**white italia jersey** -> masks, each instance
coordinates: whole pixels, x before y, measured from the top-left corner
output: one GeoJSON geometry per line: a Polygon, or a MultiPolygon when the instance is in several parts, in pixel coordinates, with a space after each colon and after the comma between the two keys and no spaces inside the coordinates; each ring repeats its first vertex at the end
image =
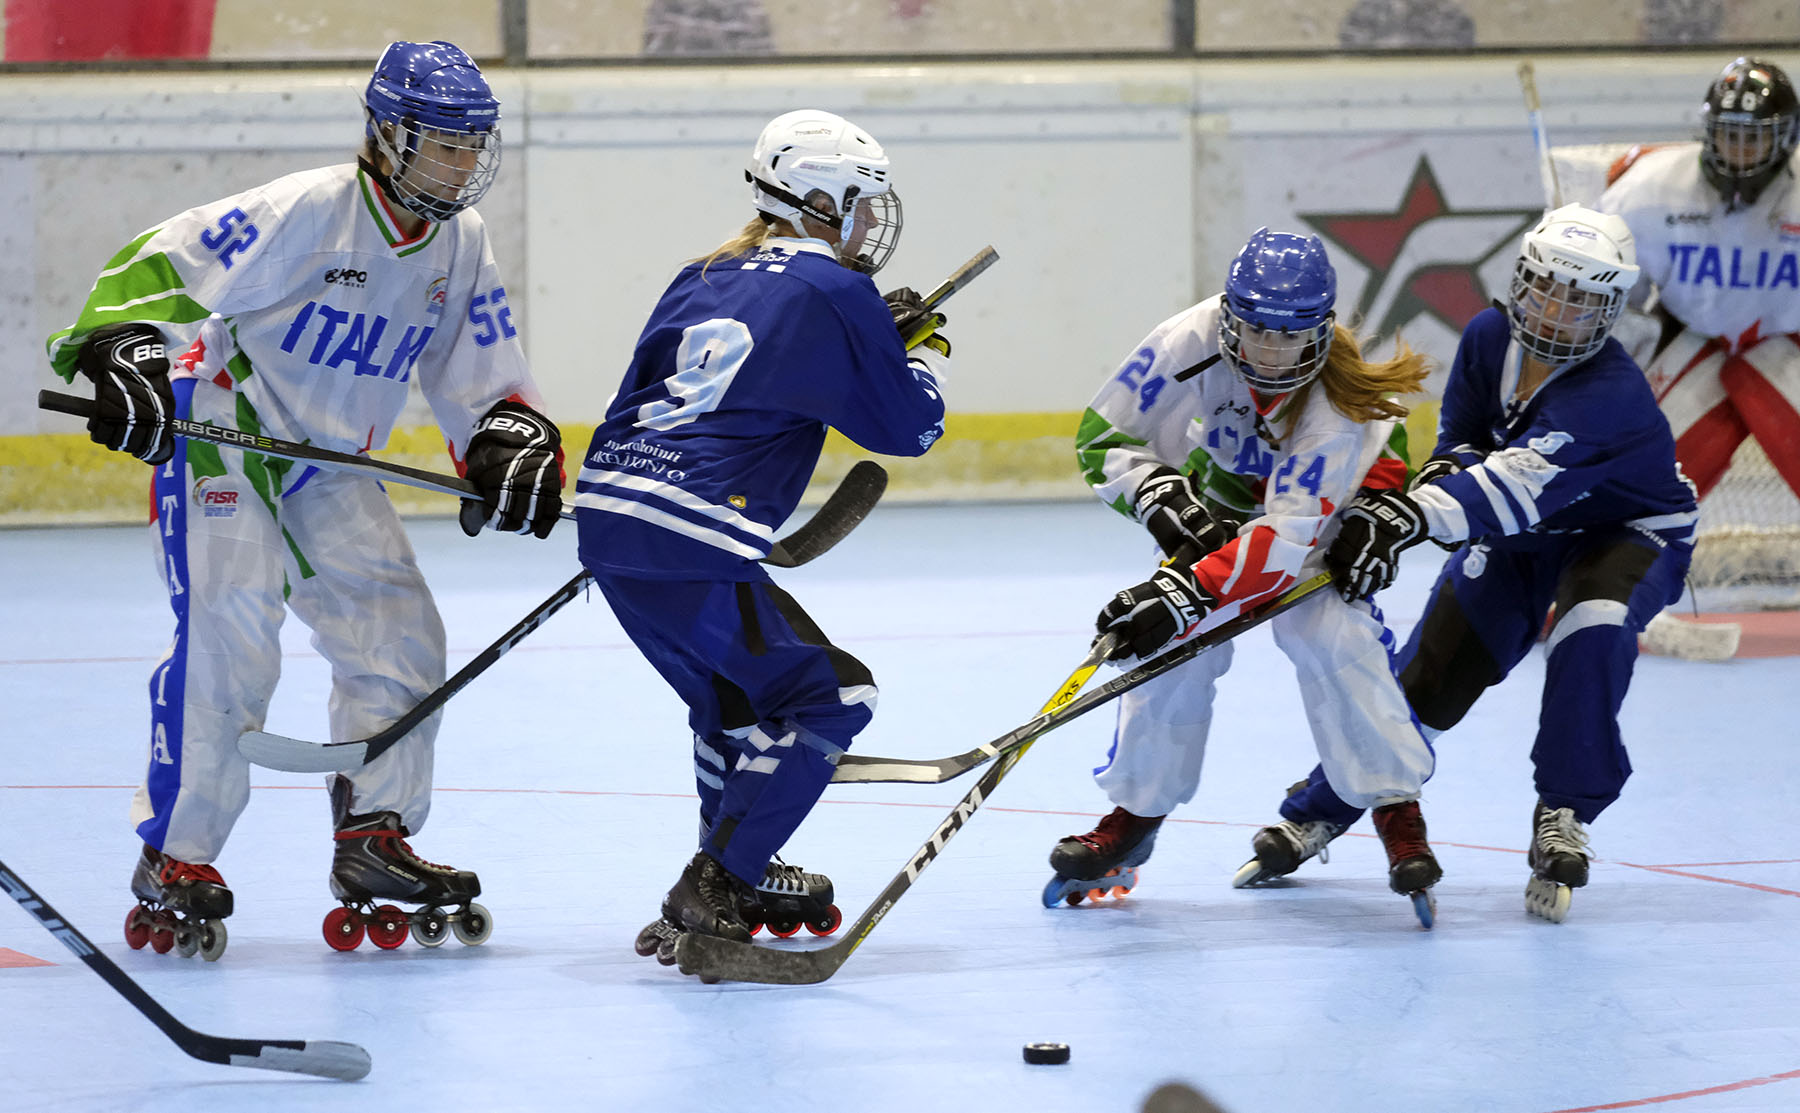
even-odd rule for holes
{"type": "Polygon", "coordinates": [[[1290,586],[1336,512],[1376,467],[1375,485],[1398,486],[1405,478],[1404,461],[1386,450],[1395,425],[1392,421],[1358,422],[1336,411],[1318,382],[1280,404],[1266,419],[1257,414],[1248,385],[1219,356],[1220,297],[1214,296],[1160,323],[1094,397],[1078,435],[1078,452],[1086,479],[1103,501],[1129,516],[1138,487],[1156,467],[1169,466],[1201,474],[1208,497],[1252,519],[1234,541],[1202,561],[1196,570],[1202,584],[1220,600],[1220,612],[1249,606],[1290,586]],[[1179,382],[1177,374],[1204,367],[1179,382]]]}
{"type": "Polygon", "coordinates": [[[189,373],[236,392],[251,408],[238,407],[238,422],[262,433],[344,452],[362,452],[385,445],[415,378],[459,459],[476,420],[497,401],[512,396],[539,407],[483,222],[472,209],[405,239],[378,187],[352,163],[292,174],[246,192],[191,209],[142,234],[107,263],[75,325],[50,337],[49,350],[57,373],[72,381],[76,353],[85,335],[106,323],[137,320],[159,323],[189,373]]]}
{"type": "Polygon", "coordinates": [[[1698,142],[1654,149],[1638,157],[1601,196],[1597,208],[1621,216],[1632,230],[1642,274],[1659,288],[1660,306],[1695,334],[1722,338],[1740,352],[1764,337],[1800,331],[1800,197],[1791,168],[1777,177],[1753,205],[1731,214],[1701,171],[1698,142]]]}

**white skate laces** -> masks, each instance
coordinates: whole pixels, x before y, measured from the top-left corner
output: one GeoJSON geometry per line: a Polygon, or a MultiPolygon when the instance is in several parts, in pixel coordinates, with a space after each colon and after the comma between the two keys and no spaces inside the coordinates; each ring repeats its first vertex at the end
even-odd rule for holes
{"type": "Polygon", "coordinates": [[[1588,836],[1583,826],[1570,808],[1552,809],[1541,805],[1536,820],[1536,838],[1540,852],[1547,855],[1570,854],[1586,859],[1591,858],[1588,836]]]}
{"type": "Polygon", "coordinates": [[[1298,850],[1299,860],[1303,862],[1316,856],[1322,864],[1329,864],[1329,844],[1336,834],[1333,824],[1325,821],[1310,821],[1302,823],[1287,819],[1283,819],[1276,825],[1298,850]]]}

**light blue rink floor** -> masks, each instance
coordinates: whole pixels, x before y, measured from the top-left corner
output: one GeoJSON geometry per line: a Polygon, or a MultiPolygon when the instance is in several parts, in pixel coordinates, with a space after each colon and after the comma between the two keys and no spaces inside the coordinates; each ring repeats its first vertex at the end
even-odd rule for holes
{"type": "MultiPolygon", "coordinates": [[[[1203,788],[1165,827],[1140,889],[1120,903],[1043,909],[1047,850],[1110,808],[1088,778],[1112,731],[1108,708],[1043,739],[836,976],[818,987],[706,986],[633,954],[630,944],[691,852],[695,809],[683,713],[596,599],[574,603],[451,703],[440,735],[436,811],[415,846],[425,857],[478,869],[497,927],[486,946],[331,953],[320,938],[331,844],[318,778],[259,770],[252,802],[219,864],[237,894],[228,951],[218,964],[127,949],[121,938],[136,844],[125,814],[145,751],[145,681],[170,625],[141,529],[0,532],[4,771],[0,773],[0,856],[182,1020],[217,1035],[355,1040],[373,1053],[373,1074],[355,1086],[191,1061],[19,909],[0,906],[0,1107],[10,1111],[454,1109],[493,1110],[1135,1110],[1158,1082],[1183,1079],[1235,1113],[1371,1111],[1800,1110],[1800,846],[1796,845],[1798,661],[1780,658],[1713,665],[1645,658],[1623,715],[1638,773],[1593,831],[1598,862],[1562,926],[1528,917],[1523,903],[1541,656],[1534,656],[1439,744],[1443,761],[1424,803],[1443,868],[1437,930],[1421,930],[1406,900],[1386,890],[1383,852],[1365,823],[1282,888],[1238,892],[1228,882],[1287,786],[1314,762],[1290,671],[1264,630],[1248,635],[1222,688],[1203,788]],[[1068,1066],[1026,1066],[1020,1047],[1035,1040],[1071,1044],[1068,1066]]],[[[1150,569],[1140,531],[1094,504],[883,508],[840,548],[809,567],[778,574],[831,636],[873,667],[883,698],[860,752],[926,758],[964,751],[1029,719],[1083,654],[1098,606],[1150,569]]],[[[411,526],[449,627],[454,669],[576,571],[572,529],[549,540],[461,536],[451,522],[411,526]]],[[[789,846],[788,859],[833,876],[847,922],[861,911],[976,779],[941,786],[837,786],[789,846]]],[[[294,621],[271,729],[324,741],[327,671],[294,621]]],[[[1438,555],[1422,549],[1385,602],[1400,633],[1414,624],[1438,555]]]]}

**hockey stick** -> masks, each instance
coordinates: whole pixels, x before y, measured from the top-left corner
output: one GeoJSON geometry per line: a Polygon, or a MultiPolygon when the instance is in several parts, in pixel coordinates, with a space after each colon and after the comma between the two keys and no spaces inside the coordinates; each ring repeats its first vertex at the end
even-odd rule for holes
{"type": "Polygon", "coordinates": [[[1535,71],[1532,61],[1526,60],[1519,63],[1517,71],[1538,156],[1541,182],[1548,211],[1562,206],[1562,192],[1543,122],[1540,103],[1535,81],[1535,71]]]}
{"type": "MultiPolygon", "coordinates": [[[[934,308],[971,282],[999,259],[998,254],[990,244],[983,248],[922,299],[922,304],[926,309],[934,308]]],[[[905,338],[905,347],[910,351],[937,327],[938,321],[927,320],[910,336],[905,338]]]]}
{"type": "Polygon", "coordinates": [[[1167,673],[1209,649],[1242,634],[1331,585],[1330,573],[1320,573],[1298,584],[1256,612],[1235,618],[1163,655],[1135,667],[1060,708],[1042,714],[989,745],[1002,756],[955,807],[837,943],[813,950],[779,950],[690,932],[680,935],[675,944],[675,956],[682,972],[710,980],[727,980],[773,984],[816,984],[829,978],[837,971],[958,832],[1040,736],[1131,689],[1167,673]]]}
{"type": "MultiPolygon", "coordinates": [[[[238,748],[248,760],[268,768],[293,772],[337,772],[357,768],[379,757],[564,606],[585,591],[593,581],[590,572],[581,571],[396,722],[367,738],[345,742],[317,743],[263,731],[249,731],[239,737],[238,748]]],[[[775,542],[764,563],[789,568],[805,564],[830,550],[865,518],[884,493],[888,475],[878,462],[864,460],[856,463],[815,514],[791,534],[775,542]]]]}
{"type": "Polygon", "coordinates": [[[267,1040],[221,1037],[199,1032],[181,1023],[26,884],[0,862],[0,887],[89,967],[152,1022],[190,1057],[213,1063],[296,1073],[350,1081],[363,1079],[371,1070],[371,1056],[360,1045],[338,1041],[267,1040]]]}
{"type": "MultiPolygon", "coordinates": [[[[997,743],[987,743],[961,754],[941,759],[904,759],[846,754],[840,757],[831,783],[942,783],[956,778],[1003,754],[997,743]]],[[[1111,647],[1103,640],[1096,642],[1087,655],[1040,711],[1040,717],[1053,712],[1073,701],[1106,658],[1106,651],[1111,647]]]]}

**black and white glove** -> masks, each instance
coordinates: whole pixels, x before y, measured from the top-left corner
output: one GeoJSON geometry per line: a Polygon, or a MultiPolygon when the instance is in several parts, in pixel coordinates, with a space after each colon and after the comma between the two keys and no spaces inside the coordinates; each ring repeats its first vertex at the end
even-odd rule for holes
{"type": "Polygon", "coordinates": [[[1208,511],[1196,488],[1194,479],[1164,465],[1152,471],[1137,490],[1133,504],[1134,515],[1150,532],[1167,557],[1175,557],[1185,545],[1197,550],[1202,557],[1226,545],[1235,532],[1208,511]]]}
{"type": "Polygon", "coordinates": [[[502,401],[495,404],[477,423],[465,456],[465,477],[477,488],[481,499],[464,499],[458,522],[471,538],[485,525],[498,531],[548,537],[560,514],[562,481],[560,432],[548,418],[520,402],[502,401]]]}
{"type": "Polygon", "coordinates": [[[1324,558],[1347,602],[1367,597],[1393,583],[1399,554],[1428,538],[1424,518],[1417,504],[1408,495],[1397,490],[1363,488],[1343,510],[1341,529],[1324,558]]]}
{"type": "Polygon", "coordinates": [[[1417,471],[1407,485],[1408,494],[1420,487],[1458,473],[1464,470],[1462,465],[1455,457],[1447,455],[1434,455],[1426,460],[1417,471]]]}
{"type": "Polygon", "coordinates": [[[175,415],[175,400],[168,376],[170,366],[162,333],[155,326],[141,321],[107,325],[94,331],[86,339],[76,357],[76,368],[95,384],[95,410],[86,427],[92,440],[112,450],[123,451],[153,465],[167,462],[174,453],[174,436],[168,423],[175,415]]]}
{"type": "Polygon", "coordinates": [[[1108,656],[1113,661],[1130,657],[1149,658],[1192,631],[1215,605],[1216,599],[1200,586],[1185,566],[1167,566],[1159,569],[1145,582],[1120,592],[1102,609],[1095,624],[1099,635],[1116,634],[1117,643],[1108,656]]]}
{"type": "Polygon", "coordinates": [[[888,305],[903,344],[909,351],[927,343],[947,357],[951,352],[948,339],[937,334],[937,330],[947,322],[945,315],[925,306],[921,295],[910,288],[901,287],[882,296],[888,305]]]}

